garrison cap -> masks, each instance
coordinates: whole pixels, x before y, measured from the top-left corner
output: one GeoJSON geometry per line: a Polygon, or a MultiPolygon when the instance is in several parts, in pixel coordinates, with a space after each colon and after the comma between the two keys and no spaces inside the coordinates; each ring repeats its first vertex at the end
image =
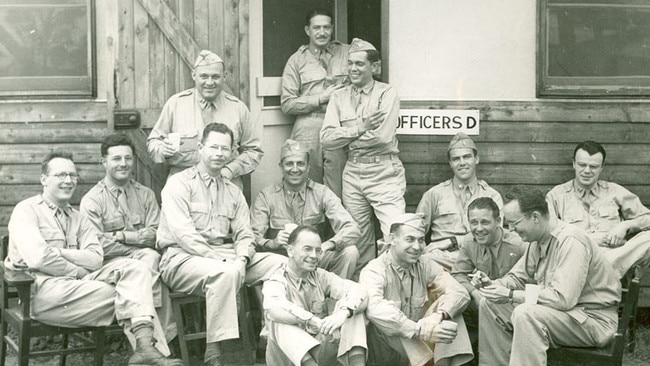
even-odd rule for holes
{"type": "Polygon", "coordinates": [[[407,225],[420,231],[425,232],[426,228],[424,217],[423,213],[406,213],[397,217],[393,222],[393,224],[398,224],[407,225]]]}
{"type": "Polygon", "coordinates": [[[281,149],[281,161],[286,157],[293,156],[293,155],[306,153],[309,159],[309,149],[304,142],[299,142],[291,139],[287,139],[283,145],[281,149]]]}
{"type": "Polygon", "coordinates": [[[195,62],[193,66],[195,68],[201,66],[206,66],[217,63],[223,63],[223,61],[219,56],[212,52],[208,50],[202,50],[198,56],[197,57],[195,62]]]}
{"type": "Polygon", "coordinates": [[[458,132],[453,138],[449,144],[448,151],[451,151],[452,149],[465,148],[470,148],[474,150],[474,151],[478,151],[477,147],[471,138],[463,132],[458,132]]]}
{"type": "Polygon", "coordinates": [[[352,53],[362,51],[376,50],[376,49],[372,44],[368,42],[358,38],[354,38],[350,46],[348,53],[352,53]]]}

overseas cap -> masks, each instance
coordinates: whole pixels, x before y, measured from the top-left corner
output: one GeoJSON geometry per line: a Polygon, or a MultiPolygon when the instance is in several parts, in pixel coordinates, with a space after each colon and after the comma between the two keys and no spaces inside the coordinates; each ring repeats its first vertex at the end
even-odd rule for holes
{"type": "Polygon", "coordinates": [[[422,213],[406,213],[397,217],[393,222],[393,224],[398,224],[407,225],[416,229],[417,230],[424,232],[426,231],[424,216],[422,213]]]}
{"type": "Polygon", "coordinates": [[[223,61],[219,56],[212,52],[208,50],[202,50],[199,55],[198,55],[194,64],[194,68],[201,66],[206,66],[217,63],[223,63],[223,61]]]}
{"type": "Polygon", "coordinates": [[[309,157],[309,150],[308,146],[304,143],[299,142],[288,138],[281,148],[281,160],[285,158],[293,155],[306,153],[309,157]]]}
{"type": "Polygon", "coordinates": [[[471,138],[463,132],[458,132],[453,138],[449,144],[448,151],[450,151],[453,149],[466,148],[470,148],[476,151],[478,150],[475,144],[471,138]]]}
{"type": "Polygon", "coordinates": [[[375,50],[376,52],[376,49],[372,44],[368,42],[358,38],[354,38],[350,46],[348,53],[352,53],[362,51],[375,50]]]}

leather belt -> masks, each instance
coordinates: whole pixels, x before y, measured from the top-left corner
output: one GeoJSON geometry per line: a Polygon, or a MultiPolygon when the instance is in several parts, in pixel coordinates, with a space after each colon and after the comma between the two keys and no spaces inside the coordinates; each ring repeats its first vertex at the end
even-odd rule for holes
{"type": "Polygon", "coordinates": [[[348,161],[350,161],[354,163],[376,163],[384,161],[396,159],[398,155],[392,154],[383,154],[385,155],[369,156],[348,156],[348,161]]]}

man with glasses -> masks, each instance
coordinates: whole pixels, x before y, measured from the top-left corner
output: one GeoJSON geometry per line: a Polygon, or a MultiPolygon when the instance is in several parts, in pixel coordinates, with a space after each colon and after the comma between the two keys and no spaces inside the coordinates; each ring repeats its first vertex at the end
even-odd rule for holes
{"type": "Polygon", "coordinates": [[[103,249],[97,237],[102,235],[89,220],[69,205],[79,178],[70,153],[52,152],[43,160],[40,181],[43,187],[43,193],[20,202],[13,211],[8,226],[10,237],[8,253],[5,263],[6,269],[28,271],[35,277],[31,298],[31,318],[46,324],[63,327],[106,326],[111,324],[115,319],[124,326],[125,332],[131,332],[135,338],[135,350],[128,363],[135,365],[182,365],[182,361],[166,359],[163,354],[170,354],[164,338],[159,340],[154,348],[154,327],[160,329],[155,313],[151,284],[152,278],[149,269],[138,260],[122,257],[103,263],[103,249]]]}
{"type": "Polygon", "coordinates": [[[207,50],[202,50],[193,65],[192,76],[196,87],[174,94],[165,104],[158,120],[149,135],[147,144],[152,160],[157,163],[163,163],[170,168],[170,175],[197,164],[199,160],[198,146],[204,127],[211,123],[217,122],[226,124],[232,131],[234,136],[233,149],[228,162],[222,167],[220,174],[223,178],[233,181],[239,188],[243,187],[240,177],[255,170],[263,156],[261,140],[262,125],[250,120],[250,112],[244,103],[234,96],[224,91],[224,61],[217,55],[207,50]]]}
{"type": "Polygon", "coordinates": [[[254,238],[251,228],[249,210],[242,191],[220,173],[228,163],[234,147],[233,133],[225,124],[213,123],[205,127],[198,148],[200,159],[197,165],[170,177],[162,191],[162,204],[160,224],[157,233],[157,246],[164,250],[160,265],[161,275],[164,281],[173,291],[206,297],[206,338],[205,365],[218,366],[224,365],[220,341],[239,337],[236,296],[243,284],[254,285],[264,280],[287,259],[282,256],[270,253],[255,253],[254,238]]]}
{"type": "Polygon", "coordinates": [[[618,320],[617,310],[621,295],[621,284],[613,268],[585,231],[576,226],[565,223],[550,215],[544,194],[538,189],[530,186],[515,186],[505,196],[504,212],[506,225],[524,240],[530,243],[524,255],[506,275],[479,290],[484,298],[479,307],[479,365],[524,365],[529,366],[546,365],[546,351],[551,347],[565,346],[582,347],[601,347],[610,342],[616,332],[618,320]]]}
{"type": "Polygon", "coordinates": [[[422,213],[425,217],[427,228],[427,244],[426,252],[440,264],[447,269],[451,269],[458,255],[459,243],[462,237],[471,231],[467,218],[467,206],[475,199],[481,197],[490,197],[500,209],[503,205],[501,195],[484,181],[477,178],[476,167],[479,162],[478,150],[473,140],[463,132],[458,132],[450,142],[447,151],[448,162],[454,174],[453,178],[445,181],[429,189],[423,196],[417,207],[416,212],[422,213]]]}
{"type": "Polygon", "coordinates": [[[599,178],[604,168],[606,153],[602,145],[593,141],[585,141],[577,145],[574,150],[573,165],[575,178],[552,189],[547,195],[551,215],[561,220],[578,226],[587,231],[592,240],[599,246],[621,278],[635,264],[650,260],[650,210],[643,205],[638,196],[616,183],[600,180],[599,178]]]}
{"type": "Polygon", "coordinates": [[[281,105],[283,112],[295,116],[295,121],[290,138],[309,146],[310,166],[309,177],[316,182],[323,183],[340,198],[342,189],[341,175],[345,164],[345,152],[341,149],[322,150],[319,135],[331,93],[350,83],[347,74],[347,55],[349,46],[332,39],[333,28],[331,12],[322,10],[313,10],[306,17],[304,30],[309,39],[309,43],[300,47],[288,60],[283,71],[281,105]]]}
{"type": "Polygon", "coordinates": [[[155,249],[156,231],[158,227],[160,211],[153,191],[134,180],[132,176],[135,148],[130,138],[123,134],[113,134],[106,137],[100,146],[101,161],[106,173],[104,178],[95,185],[81,200],[80,211],[87,216],[101,234],[98,238],[103,248],[105,264],[123,257],[136,259],[144,263],[150,271],[153,279],[152,287],[155,307],[163,328],[154,331],[164,331],[164,338],[169,343],[177,334],[167,287],[161,282],[159,270],[160,255],[155,249]]]}

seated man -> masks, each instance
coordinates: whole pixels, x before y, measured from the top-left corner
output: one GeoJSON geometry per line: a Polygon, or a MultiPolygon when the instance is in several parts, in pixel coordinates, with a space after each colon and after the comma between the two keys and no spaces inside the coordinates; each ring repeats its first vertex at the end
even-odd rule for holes
{"type": "Polygon", "coordinates": [[[300,225],[289,236],[287,250],[289,258],[288,263],[274,272],[263,287],[264,307],[269,323],[269,339],[266,352],[266,359],[270,366],[299,365],[305,366],[318,365],[334,365],[340,363],[347,366],[365,366],[367,353],[364,311],[367,304],[367,293],[360,285],[317,267],[322,251],[321,240],[316,227],[300,225]],[[332,308],[327,306],[334,303],[328,300],[339,300],[332,308]]]}
{"type": "Polygon", "coordinates": [[[239,337],[236,296],[243,283],[254,284],[265,279],[287,259],[282,256],[270,253],[255,253],[254,238],[250,225],[249,210],[242,191],[219,173],[230,160],[230,154],[233,148],[233,133],[225,124],[213,123],[205,127],[199,147],[200,160],[197,165],[169,177],[162,191],[162,206],[160,223],[157,234],[157,245],[165,250],[160,263],[161,274],[164,281],[173,291],[205,297],[207,314],[205,363],[209,366],[223,365],[220,341],[239,337]]]}
{"type": "Polygon", "coordinates": [[[359,239],[360,232],[357,224],[343,207],[338,197],[328,188],[309,179],[309,146],[290,139],[282,146],[280,166],[284,179],[267,187],[260,192],[251,210],[251,223],[258,248],[286,253],[285,248],[290,231],[285,229],[286,224],[311,225],[317,226],[322,240],[328,239],[322,244],[323,255],[319,262],[319,266],[344,278],[351,278],[355,270],[359,254],[356,244],[359,239]],[[332,228],[335,234],[330,234],[332,228]]]}
{"type": "Polygon", "coordinates": [[[617,308],[621,295],[621,284],[611,265],[583,230],[576,226],[562,222],[550,215],[543,193],[536,188],[525,186],[515,186],[505,195],[506,203],[504,207],[505,221],[509,228],[517,232],[524,241],[530,242],[525,254],[506,275],[479,291],[484,298],[479,307],[479,365],[522,365],[531,366],[547,364],[546,350],[550,347],[566,346],[583,347],[598,347],[606,345],[614,336],[618,321],[617,308]],[[531,284],[538,286],[539,293],[535,299],[531,284]]]}
{"type": "Polygon", "coordinates": [[[481,197],[472,201],[468,208],[468,219],[471,233],[462,238],[458,257],[452,268],[451,274],[468,292],[472,300],[463,315],[473,346],[478,339],[478,308],[482,297],[479,290],[482,286],[489,284],[490,280],[499,278],[506,274],[522,256],[526,247],[519,236],[509,231],[504,231],[500,224],[502,222],[498,205],[490,197],[481,197]]]}
{"type": "Polygon", "coordinates": [[[136,259],[145,263],[151,272],[154,303],[160,321],[164,332],[164,337],[168,343],[177,335],[176,327],[173,317],[168,290],[161,280],[159,270],[160,254],[154,249],[160,211],[153,191],[137,182],[131,176],[133,165],[135,148],[130,138],[120,133],[106,136],[100,148],[101,162],[105,169],[107,175],[93,187],[81,200],[80,211],[87,216],[100,233],[99,240],[103,248],[105,263],[124,257],[136,259]]]}
{"type": "Polygon", "coordinates": [[[362,270],[360,281],[368,291],[369,299],[366,314],[370,322],[368,327],[369,365],[402,366],[408,364],[418,366],[427,364],[433,358],[437,365],[461,365],[471,360],[473,356],[471,347],[463,319],[461,315],[470,299],[465,289],[447,272],[431,258],[422,255],[424,248],[425,224],[422,214],[403,214],[396,218],[391,226],[387,251],[372,261],[362,270]]]}
{"type": "MultiPolygon", "coordinates": [[[[152,346],[154,323],[159,323],[155,316],[151,286],[152,280],[150,271],[137,260],[128,258],[118,258],[102,265],[103,251],[98,239],[100,234],[89,220],[73,208],[69,203],[77,185],[78,175],[70,153],[52,152],[43,161],[40,181],[43,187],[43,193],[20,202],[13,211],[8,226],[10,241],[5,265],[7,269],[28,271],[35,277],[31,297],[31,318],[46,324],[65,327],[104,326],[110,325],[115,319],[135,336],[135,351],[129,360],[129,365],[182,365],[182,361],[166,359],[161,352],[152,346]]],[[[164,339],[160,339],[157,346],[169,355],[169,351],[164,339]]]]}
{"type": "Polygon", "coordinates": [[[650,258],[650,211],[641,202],[639,197],[616,183],[598,180],[603,169],[606,155],[604,148],[598,143],[593,141],[586,141],[577,145],[574,150],[573,167],[575,171],[575,179],[555,187],[546,195],[551,216],[580,227],[587,232],[591,239],[605,252],[605,256],[612,264],[620,278],[634,265],[650,258]]]}
{"type": "Polygon", "coordinates": [[[437,262],[447,269],[451,269],[458,255],[458,246],[460,239],[470,231],[467,219],[467,208],[470,202],[479,197],[490,197],[499,207],[503,206],[500,194],[484,181],[476,178],[476,166],[479,162],[478,150],[472,139],[460,131],[451,141],[448,148],[447,156],[450,166],[454,173],[454,177],[431,188],[423,196],[415,211],[424,215],[427,228],[427,246],[425,250],[437,262]]]}

